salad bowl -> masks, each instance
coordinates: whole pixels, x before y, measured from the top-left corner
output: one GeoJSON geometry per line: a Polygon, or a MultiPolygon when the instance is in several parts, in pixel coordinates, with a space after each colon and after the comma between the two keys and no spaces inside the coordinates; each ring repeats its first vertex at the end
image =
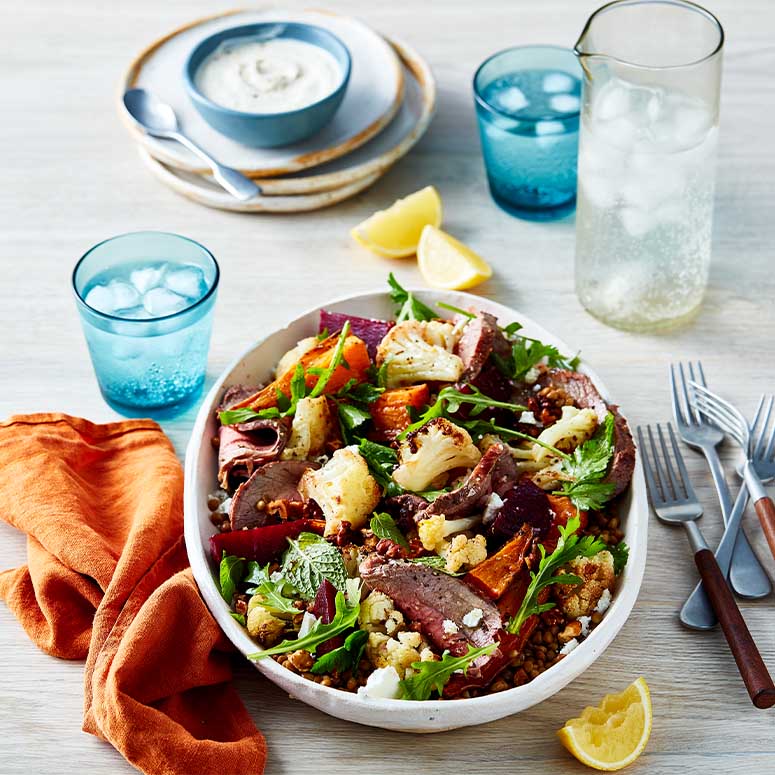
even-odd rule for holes
{"type": "MultiPolygon", "coordinates": [[[[346,692],[307,680],[269,658],[254,662],[257,669],[291,696],[333,716],[358,723],[397,731],[428,733],[485,723],[522,711],[552,696],[587,669],[606,649],[626,621],[636,601],[645,568],[648,513],[644,478],[638,457],[631,485],[622,498],[620,510],[625,540],[630,549],[629,561],[621,575],[613,602],[600,623],[576,649],[528,683],[497,693],[463,699],[399,700],[374,698],[346,692]]],[[[205,399],[198,414],[186,454],[185,475],[185,538],[192,571],[206,604],[225,634],[244,656],[257,652],[256,643],[235,619],[219,591],[218,570],[210,558],[209,540],[215,531],[207,505],[208,495],[217,488],[217,452],[211,442],[219,427],[215,413],[225,389],[235,384],[255,384],[267,380],[278,360],[300,340],[317,333],[320,309],[370,318],[393,318],[393,306],[387,292],[372,292],[337,299],[308,311],[254,344],[227,367],[205,399]]],[[[429,306],[440,302],[459,308],[474,307],[497,317],[501,325],[519,320],[526,336],[537,338],[568,353],[575,350],[522,314],[499,303],[466,293],[412,289],[429,306]]],[[[607,402],[611,399],[599,377],[583,363],[578,370],[587,375],[607,402]]]]}

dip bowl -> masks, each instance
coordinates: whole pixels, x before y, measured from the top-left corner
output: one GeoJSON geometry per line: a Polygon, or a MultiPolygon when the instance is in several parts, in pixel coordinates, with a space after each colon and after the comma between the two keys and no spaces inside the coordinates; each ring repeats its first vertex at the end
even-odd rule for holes
{"type": "Polygon", "coordinates": [[[244,145],[265,148],[292,144],[313,135],[329,122],[342,102],[350,78],[351,58],[347,47],[332,33],[314,25],[301,23],[268,22],[243,25],[220,31],[204,39],[192,51],[185,63],[183,76],[188,94],[200,115],[218,132],[244,145]],[[290,38],[319,47],[333,56],[339,67],[341,79],[330,93],[318,100],[300,108],[283,112],[259,113],[238,111],[215,103],[200,91],[196,83],[196,72],[207,57],[223,43],[229,41],[267,41],[278,38],[290,38]]]}
{"type": "MultiPolygon", "coordinates": [[[[466,699],[416,701],[368,698],[309,681],[269,658],[254,662],[256,669],[294,698],[338,718],[366,725],[404,732],[427,733],[480,724],[518,713],[554,695],[593,664],[611,643],[631,613],[640,588],[646,561],[648,504],[639,454],[633,479],[619,506],[625,538],[631,552],[610,606],[600,624],[571,653],[527,684],[500,692],[466,699]]],[[[219,591],[217,566],[210,557],[209,539],[215,532],[207,505],[208,494],[217,488],[217,452],[211,441],[217,433],[216,409],[225,390],[235,384],[256,384],[269,378],[279,358],[301,339],[318,333],[319,309],[365,317],[391,319],[394,308],[386,292],[363,293],[329,302],[293,319],[262,338],[235,359],[220,376],[201,405],[185,456],[184,518],[186,546],[193,574],[208,608],[228,638],[243,655],[255,653],[260,647],[234,618],[219,591]]],[[[416,294],[427,304],[435,306],[438,301],[462,308],[473,306],[496,316],[502,326],[515,320],[523,323],[523,333],[558,347],[562,352],[576,352],[525,315],[490,300],[459,292],[421,290],[416,294]]],[[[588,375],[606,401],[611,398],[596,373],[583,364],[579,370],[588,375]]]]}

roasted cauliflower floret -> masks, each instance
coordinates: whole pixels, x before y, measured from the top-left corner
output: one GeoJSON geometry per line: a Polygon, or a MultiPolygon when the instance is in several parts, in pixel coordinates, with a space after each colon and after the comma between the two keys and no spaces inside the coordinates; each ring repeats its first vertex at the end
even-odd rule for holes
{"type": "Polygon", "coordinates": [[[275,376],[278,378],[291,369],[295,368],[296,364],[301,358],[305,354],[311,350],[318,342],[317,337],[308,337],[299,341],[296,346],[284,354],[278,362],[275,371],[275,376]]]}
{"type": "Polygon", "coordinates": [[[430,661],[432,654],[424,642],[420,633],[411,631],[399,632],[395,638],[376,632],[370,632],[366,646],[366,655],[375,667],[386,667],[393,666],[401,678],[405,677],[413,662],[424,661],[430,661]],[[421,658],[425,653],[425,660],[421,658]]]}
{"type": "Polygon", "coordinates": [[[391,388],[428,381],[451,382],[457,381],[463,373],[464,367],[462,360],[452,352],[459,335],[458,331],[452,324],[439,321],[425,321],[407,320],[395,325],[382,340],[377,350],[376,362],[379,367],[386,362],[386,387],[391,388]]]}
{"type": "Polygon", "coordinates": [[[366,462],[359,454],[355,446],[340,448],[323,467],[317,470],[308,470],[303,474],[298,486],[299,491],[304,499],[314,499],[324,513],[326,524],[325,535],[335,534],[343,521],[347,521],[353,529],[360,529],[365,525],[367,518],[375,508],[381,496],[380,487],[370,473],[366,462]]]}
{"type": "Polygon", "coordinates": [[[404,627],[404,618],[402,612],[396,609],[393,600],[387,595],[374,589],[362,602],[359,617],[361,628],[367,631],[385,633],[390,636],[400,629],[404,627]]]}
{"type": "Polygon", "coordinates": [[[256,604],[249,608],[247,619],[247,628],[250,634],[264,647],[270,647],[281,641],[285,628],[285,622],[275,616],[266,608],[260,604],[256,604]]]}
{"type": "Polygon", "coordinates": [[[452,574],[462,569],[469,570],[483,561],[487,558],[487,547],[484,535],[478,534],[470,538],[462,534],[458,534],[453,537],[449,545],[442,553],[446,561],[446,570],[452,574]]]}
{"type": "Polygon", "coordinates": [[[317,398],[302,398],[298,402],[293,419],[290,437],[287,444],[282,453],[281,458],[285,460],[306,460],[320,454],[334,427],[327,400],[323,395],[317,398]]]}
{"type": "Polygon", "coordinates": [[[471,468],[479,462],[481,455],[467,431],[444,418],[434,418],[416,431],[408,435],[398,450],[399,465],[393,473],[393,479],[406,489],[413,491],[426,490],[437,477],[453,468],[471,468]]]}
{"type": "Polygon", "coordinates": [[[611,591],[614,585],[615,578],[613,557],[609,551],[605,550],[590,558],[580,557],[570,562],[562,571],[577,575],[583,581],[579,585],[557,585],[553,587],[559,606],[568,617],[574,619],[592,614],[606,590],[611,591]]]}
{"type": "MultiPolygon", "coordinates": [[[[570,452],[587,440],[594,434],[598,424],[596,411],[589,409],[581,409],[571,406],[563,406],[562,411],[562,416],[557,422],[542,431],[538,438],[541,442],[551,445],[564,452],[570,452]]],[[[545,460],[552,453],[544,447],[534,444],[532,450],[533,459],[538,462],[545,460]]]]}
{"type": "Polygon", "coordinates": [[[445,538],[445,517],[442,515],[433,515],[419,522],[417,527],[419,537],[424,548],[429,551],[438,552],[446,545],[445,538]]]}

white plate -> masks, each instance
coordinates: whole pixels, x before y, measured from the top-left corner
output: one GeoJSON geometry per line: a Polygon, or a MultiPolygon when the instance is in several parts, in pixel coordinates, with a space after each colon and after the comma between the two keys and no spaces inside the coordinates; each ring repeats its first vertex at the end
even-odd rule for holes
{"type": "MultiPolygon", "coordinates": [[[[645,568],[648,512],[645,487],[639,455],[632,483],[622,507],[623,526],[630,555],[612,603],[602,621],[581,644],[564,659],[527,684],[498,693],[470,699],[417,701],[364,699],[360,696],[311,682],[268,659],[255,663],[258,670],[295,698],[336,717],[376,727],[409,732],[433,732],[484,723],[522,711],[550,697],[587,669],[605,650],[626,621],[637,598],[645,568]]],[[[210,441],[217,431],[215,410],[225,387],[240,383],[252,384],[267,380],[278,359],[300,339],[317,333],[319,307],[307,312],[255,344],[232,363],[211,390],[200,409],[186,455],[185,478],[185,537],[192,570],[207,606],[227,636],[244,655],[257,651],[257,645],[229,614],[229,608],[221,596],[209,558],[208,541],[214,531],[206,504],[208,494],[216,488],[217,454],[210,441]]],[[[464,293],[419,290],[418,295],[426,302],[444,301],[458,307],[476,306],[497,316],[502,325],[516,320],[524,324],[524,333],[555,345],[567,353],[576,351],[522,314],[492,301],[464,293]]],[[[392,318],[392,307],[386,292],[362,294],[324,304],[321,308],[367,317],[392,318]]],[[[601,381],[591,369],[581,367],[608,401],[608,395],[601,381]]]]}
{"type": "Polygon", "coordinates": [[[213,208],[245,212],[292,212],[328,206],[351,196],[372,184],[413,147],[425,132],[433,116],[436,98],[435,80],[427,63],[405,44],[391,42],[403,62],[406,87],[401,109],[386,129],[351,154],[306,172],[297,173],[289,177],[257,179],[265,194],[246,202],[240,202],[226,192],[209,176],[179,170],[161,163],[140,146],[141,157],[148,168],[163,183],[184,196],[213,208]]]}
{"type": "MultiPolygon", "coordinates": [[[[271,8],[227,13],[197,21],[171,33],[150,45],[131,64],[122,82],[120,92],[133,87],[147,88],[173,107],[178,115],[183,131],[221,162],[254,177],[281,175],[315,166],[349,153],[379,133],[392,119],[400,107],[403,95],[403,72],[395,51],[380,35],[357,19],[324,11],[296,11],[271,8]],[[309,23],[325,28],[340,38],[350,51],[352,62],[352,73],[343,102],[330,123],[310,138],[288,147],[261,149],[244,146],[218,133],[199,115],[186,92],[183,75],[184,64],[193,48],[205,38],[218,31],[240,25],[270,21],[283,21],[309,23]]],[[[192,153],[174,141],[151,138],[136,126],[128,115],[119,95],[119,112],[133,137],[153,156],[166,164],[187,171],[203,174],[208,171],[192,153]]]]}

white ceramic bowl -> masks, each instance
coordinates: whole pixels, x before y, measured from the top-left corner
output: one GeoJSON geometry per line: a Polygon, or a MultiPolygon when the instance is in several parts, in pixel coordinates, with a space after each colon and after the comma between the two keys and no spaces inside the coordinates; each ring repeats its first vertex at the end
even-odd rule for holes
{"type": "MultiPolygon", "coordinates": [[[[387,729],[410,732],[434,732],[484,723],[513,714],[547,699],[579,675],[600,656],[624,624],[637,598],[645,567],[647,540],[647,498],[639,458],[623,509],[623,530],[631,552],[613,601],[603,620],[574,651],[528,684],[491,695],[468,699],[417,701],[370,699],[317,684],[289,671],[270,658],[255,663],[256,668],[293,697],[338,718],[387,729]]],[[[207,396],[200,409],[186,454],[185,475],[185,539],[193,573],[207,606],[229,639],[245,655],[256,652],[258,646],[229,614],[229,608],[219,593],[216,567],[210,562],[208,540],[214,531],[206,503],[208,494],[216,489],[217,455],[210,441],[217,432],[215,410],[225,388],[233,384],[255,384],[268,380],[277,360],[300,339],[317,333],[319,307],[302,315],[255,344],[228,367],[207,396]]],[[[484,298],[456,292],[418,291],[418,296],[428,303],[443,301],[462,308],[473,306],[496,315],[502,325],[515,321],[522,322],[525,334],[555,345],[563,352],[576,352],[522,314],[484,298]]],[[[325,303],[321,308],[365,317],[391,318],[393,311],[387,292],[372,292],[325,303]]],[[[580,369],[592,379],[605,399],[609,399],[603,384],[593,371],[585,366],[580,369]]]]}

